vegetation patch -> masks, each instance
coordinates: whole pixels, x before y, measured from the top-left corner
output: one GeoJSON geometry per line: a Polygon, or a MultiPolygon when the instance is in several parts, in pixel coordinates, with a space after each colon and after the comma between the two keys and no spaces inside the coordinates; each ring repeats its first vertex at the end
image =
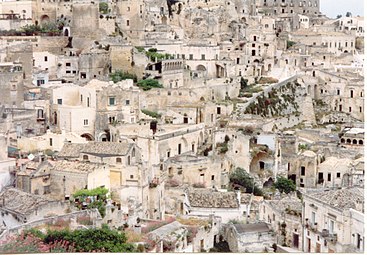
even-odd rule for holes
{"type": "Polygon", "coordinates": [[[153,79],[144,79],[146,80],[141,80],[137,82],[137,85],[145,91],[147,91],[153,88],[163,88],[163,87],[157,80],[153,79]]]}
{"type": "Polygon", "coordinates": [[[157,113],[159,112],[152,111],[145,109],[140,110],[145,114],[153,118],[154,118],[158,119],[161,118],[161,114],[157,113]]]}
{"type": "Polygon", "coordinates": [[[116,83],[123,80],[131,79],[135,82],[137,82],[137,76],[135,74],[131,74],[127,72],[124,72],[120,70],[116,70],[116,71],[110,74],[110,80],[111,80],[115,83],[116,83]]]}

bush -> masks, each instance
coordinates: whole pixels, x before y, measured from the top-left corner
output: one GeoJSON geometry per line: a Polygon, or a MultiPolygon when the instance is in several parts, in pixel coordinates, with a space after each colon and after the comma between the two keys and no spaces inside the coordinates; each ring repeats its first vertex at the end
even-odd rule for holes
{"type": "Polygon", "coordinates": [[[297,43],[293,41],[289,41],[288,39],[287,44],[287,49],[288,49],[297,43]]]}
{"type": "Polygon", "coordinates": [[[107,14],[108,12],[108,3],[102,2],[100,2],[99,5],[99,11],[104,14],[107,14]]]}
{"type": "Polygon", "coordinates": [[[132,79],[135,82],[137,82],[137,76],[135,74],[131,74],[127,72],[124,72],[120,70],[115,71],[115,72],[110,74],[110,79],[115,83],[119,82],[120,81],[128,79],[132,79]]]}
{"type": "Polygon", "coordinates": [[[241,168],[237,168],[235,171],[230,174],[230,183],[234,186],[238,186],[242,187],[245,191],[247,193],[254,193],[254,195],[259,196],[263,195],[263,194],[262,190],[258,187],[256,183],[254,183],[254,178],[249,175],[245,170],[241,168]]]}
{"type": "Polygon", "coordinates": [[[157,119],[161,118],[161,115],[159,113],[152,111],[144,109],[140,110],[145,114],[149,116],[157,119]]]}
{"type": "Polygon", "coordinates": [[[291,180],[288,179],[284,177],[278,177],[276,182],[274,183],[274,187],[278,189],[280,192],[284,192],[288,194],[289,193],[293,191],[296,191],[296,187],[295,183],[291,180]]]}
{"type": "Polygon", "coordinates": [[[137,85],[145,91],[149,90],[153,88],[163,88],[163,87],[157,80],[153,79],[144,79],[146,80],[141,80],[137,82],[137,85]]]}

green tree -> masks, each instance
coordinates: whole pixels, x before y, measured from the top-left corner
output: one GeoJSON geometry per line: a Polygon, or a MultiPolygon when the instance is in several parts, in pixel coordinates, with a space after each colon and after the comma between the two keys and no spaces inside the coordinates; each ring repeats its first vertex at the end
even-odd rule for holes
{"type": "Polygon", "coordinates": [[[245,191],[247,193],[254,193],[254,195],[260,196],[264,193],[262,191],[257,185],[254,181],[254,178],[249,175],[245,170],[241,168],[238,168],[230,174],[230,182],[232,186],[238,185],[242,187],[245,191]]]}
{"type": "Polygon", "coordinates": [[[107,14],[108,12],[108,3],[104,2],[100,2],[99,5],[99,11],[103,14],[107,14]]]}
{"type": "Polygon", "coordinates": [[[294,182],[293,181],[288,179],[284,177],[278,177],[276,182],[274,183],[274,187],[278,189],[280,192],[284,192],[288,194],[289,193],[296,190],[296,186],[294,182]]]}

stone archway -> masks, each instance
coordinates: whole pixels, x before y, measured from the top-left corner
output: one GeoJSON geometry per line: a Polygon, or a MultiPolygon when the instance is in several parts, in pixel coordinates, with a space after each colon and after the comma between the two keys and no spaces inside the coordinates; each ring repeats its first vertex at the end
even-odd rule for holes
{"type": "Polygon", "coordinates": [[[94,137],[90,134],[89,133],[85,133],[80,136],[84,138],[88,141],[94,141],[94,137]]]}
{"type": "Polygon", "coordinates": [[[42,24],[47,23],[50,21],[50,17],[47,15],[42,15],[40,19],[40,23],[42,24]]]}

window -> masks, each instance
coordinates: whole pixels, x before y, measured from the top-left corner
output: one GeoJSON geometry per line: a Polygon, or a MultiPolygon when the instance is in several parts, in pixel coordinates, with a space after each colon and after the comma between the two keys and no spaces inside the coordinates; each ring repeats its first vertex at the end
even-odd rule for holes
{"type": "Polygon", "coordinates": [[[205,60],[205,54],[202,54],[201,56],[201,60],[205,60]]]}
{"type": "Polygon", "coordinates": [[[126,100],[125,103],[126,105],[130,105],[130,100],[126,100]]]}
{"type": "Polygon", "coordinates": [[[301,166],[301,176],[305,176],[305,167],[303,166],[301,166]]]}
{"type": "Polygon", "coordinates": [[[83,155],[83,160],[88,160],[88,155],[83,155]]]}
{"type": "Polygon", "coordinates": [[[349,112],[352,112],[352,107],[349,107],[349,112]]]}
{"type": "Polygon", "coordinates": [[[51,137],[49,140],[49,145],[52,146],[53,146],[53,139],[51,137]]]}
{"type": "Polygon", "coordinates": [[[341,173],[339,171],[336,175],[337,178],[340,178],[341,177],[341,173]]]}
{"type": "Polygon", "coordinates": [[[335,222],[333,220],[329,220],[329,232],[330,234],[334,234],[334,228],[335,222]]]}
{"type": "Polygon", "coordinates": [[[193,54],[189,54],[189,60],[193,60],[193,54]]]}
{"type": "Polygon", "coordinates": [[[109,101],[107,102],[109,102],[109,106],[114,106],[115,104],[115,97],[109,97],[109,101]]]}
{"type": "Polygon", "coordinates": [[[43,80],[37,80],[37,86],[39,86],[46,83],[45,82],[44,80],[43,80]]]}
{"type": "Polygon", "coordinates": [[[116,163],[121,164],[122,163],[122,159],[120,158],[116,158],[116,163]]]}
{"type": "Polygon", "coordinates": [[[115,116],[110,116],[109,119],[109,124],[113,124],[115,121],[115,116]]]}
{"type": "Polygon", "coordinates": [[[211,180],[215,180],[215,176],[213,174],[211,177],[211,180]]]}
{"type": "Polygon", "coordinates": [[[221,107],[217,107],[217,114],[221,114],[221,107]]]}
{"type": "Polygon", "coordinates": [[[180,156],[181,152],[181,144],[178,144],[178,153],[180,156]]]}
{"type": "Polygon", "coordinates": [[[135,177],[132,175],[130,175],[130,179],[133,179],[135,177]]]}
{"type": "Polygon", "coordinates": [[[69,67],[71,66],[71,63],[66,63],[66,66],[69,67]]]}
{"type": "Polygon", "coordinates": [[[62,99],[57,99],[57,103],[58,105],[62,105],[62,99]]]}
{"type": "Polygon", "coordinates": [[[330,183],[331,179],[331,173],[328,173],[328,180],[330,183]]]}
{"type": "Polygon", "coordinates": [[[353,98],[354,96],[354,91],[352,90],[350,90],[350,97],[353,98]]]}
{"type": "Polygon", "coordinates": [[[341,90],[337,89],[337,95],[340,95],[340,91],[341,90]]]}
{"type": "Polygon", "coordinates": [[[88,120],[89,119],[84,119],[84,126],[88,126],[89,125],[88,120]]]}
{"type": "Polygon", "coordinates": [[[130,24],[129,20],[127,20],[126,23],[127,26],[131,25],[130,24]]]}
{"type": "Polygon", "coordinates": [[[47,62],[48,61],[48,57],[46,56],[44,56],[44,61],[47,62]]]}
{"type": "Polygon", "coordinates": [[[316,220],[316,213],[314,212],[312,212],[311,217],[311,223],[314,224],[315,224],[316,220]]]}

